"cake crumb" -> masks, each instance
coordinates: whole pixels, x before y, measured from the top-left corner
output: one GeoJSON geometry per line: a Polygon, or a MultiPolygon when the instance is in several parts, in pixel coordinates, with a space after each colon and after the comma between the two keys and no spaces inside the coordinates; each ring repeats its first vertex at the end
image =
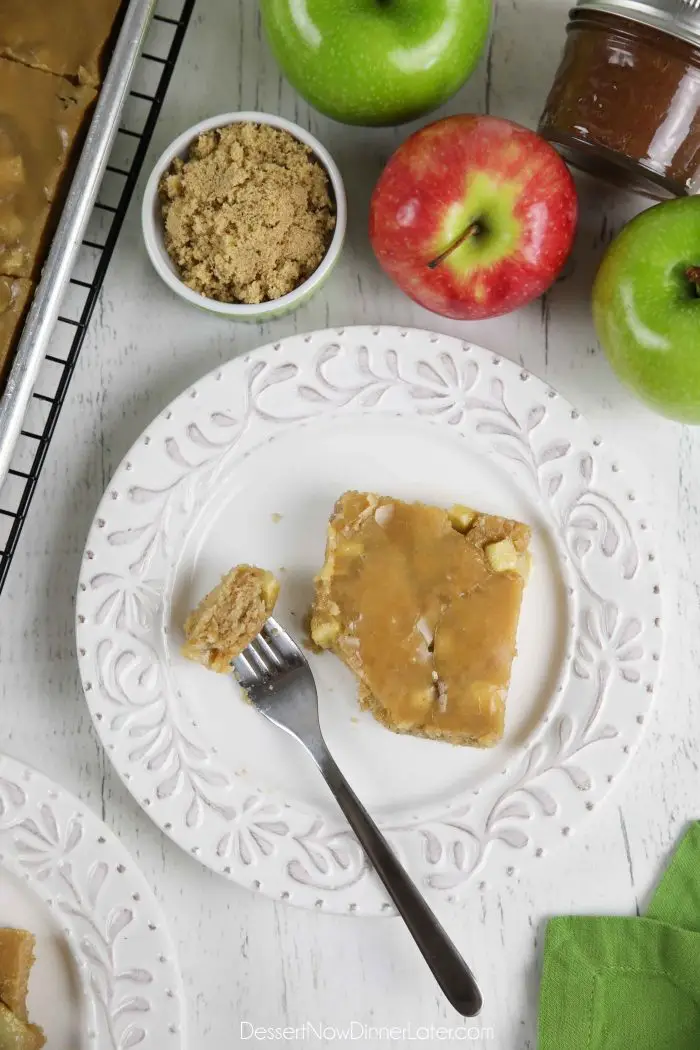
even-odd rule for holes
{"type": "Polygon", "coordinates": [[[272,512],[271,516],[273,523],[277,524],[278,523],[282,520],[283,516],[282,514],[277,512],[272,512]]]}
{"type": "Polygon", "coordinates": [[[159,185],[166,249],[185,285],[208,298],[222,302],[256,304],[280,298],[297,287],[317,269],[329,246],[336,219],[328,175],[310,149],[287,132],[265,125],[238,123],[203,133],[190,145],[188,159],[176,158],[159,185]]]}
{"type": "Polygon", "coordinates": [[[185,641],[181,651],[185,657],[219,673],[228,673],[231,669],[231,663],[260,632],[272,612],[279,593],[279,585],[272,572],[249,565],[239,565],[230,570],[189,615],[184,625],[185,641]]]}

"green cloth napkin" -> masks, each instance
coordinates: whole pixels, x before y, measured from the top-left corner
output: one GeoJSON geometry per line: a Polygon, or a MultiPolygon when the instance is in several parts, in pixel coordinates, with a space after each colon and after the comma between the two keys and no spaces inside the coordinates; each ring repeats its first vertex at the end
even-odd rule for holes
{"type": "Polygon", "coordinates": [[[700,823],[694,823],[684,836],[652,900],[646,918],[588,917],[555,918],[549,921],[546,931],[539,1012],[538,1050],[700,1050],[700,823]]]}

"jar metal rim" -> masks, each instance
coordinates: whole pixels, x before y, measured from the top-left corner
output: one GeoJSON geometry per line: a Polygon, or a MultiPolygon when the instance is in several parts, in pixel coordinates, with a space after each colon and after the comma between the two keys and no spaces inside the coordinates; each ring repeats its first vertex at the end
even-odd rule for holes
{"type": "Polygon", "coordinates": [[[700,0],[675,0],[674,11],[669,7],[643,0],[580,0],[571,11],[571,16],[580,11],[587,10],[619,16],[659,30],[667,34],[700,47],[700,0]]]}

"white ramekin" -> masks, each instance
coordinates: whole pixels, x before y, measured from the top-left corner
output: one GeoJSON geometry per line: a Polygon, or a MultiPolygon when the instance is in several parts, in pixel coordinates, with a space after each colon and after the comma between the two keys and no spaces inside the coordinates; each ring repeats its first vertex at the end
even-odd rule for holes
{"type": "Polygon", "coordinates": [[[146,185],[142,205],[142,226],[145,245],[152,264],[159,275],[172,291],[188,302],[203,309],[241,321],[257,322],[279,316],[295,309],[308,299],[318,290],[330,273],[339,256],[345,236],[347,209],[345,189],[338,167],[326,148],[305,129],[279,116],[258,112],[234,112],[211,117],[194,125],[173,141],[157,160],[146,185]],[[326,254],[316,270],[294,290],[278,299],[258,304],[244,304],[226,303],[211,299],[192,290],[181,280],[166,250],[158,188],[161,177],[169,168],[175,156],[186,159],[190,144],[201,133],[232,124],[245,122],[267,125],[284,130],[309,147],[328,174],[334,195],[336,208],[336,226],[326,254]]]}

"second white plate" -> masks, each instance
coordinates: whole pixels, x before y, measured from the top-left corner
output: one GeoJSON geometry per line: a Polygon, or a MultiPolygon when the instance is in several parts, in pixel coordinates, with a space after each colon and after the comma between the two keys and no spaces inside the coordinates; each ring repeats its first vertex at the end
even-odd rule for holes
{"type": "Polygon", "coordinates": [[[184,998],[176,955],[161,909],[132,859],[111,831],[76,799],[35,770],[0,753],[0,926],[29,929],[36,937],[35,963],[30,976],[28,1005],[30,1018],[45,1030],[47,1050],[125,1050],[183,1050],[184,998]]]}
{"type": "Polygon", "coordinates": [[[335,499],[348,487],[443,504],[462,502],[531,523],[535,569],[524,602],[504,740],[496,749],[481,751],[394,735],[358,710],[353,679],[330,655],[310,657],[319,686],[323,729],[336,758],[423,889],[457,895],[476,874],[482,881],[510,876],[526,858],[540,859],[602,801],[638,741],[653,694],[661,648],[660,588],[648,523],[635,493],[623,487],[619,466],[571,406],[535,377],[482,348],[417,330],[353,328],[291,338],[227,364],[184,393],[149,428],[122,463],[100,506],[82,564],[77,610],[80,669],[94,723],[117,769],[141,805],[172,838],[210,867],[247,886],[301,905],[363,914],[392,910],[317,773],[297,746],[242,703],[233,680],[212,675],[180,657],[181,626],[188,611],[231,565],[247,560],[279,573],[283,590],[276,615],[300,637],[323,552],[326,523],[335,499]]]}

